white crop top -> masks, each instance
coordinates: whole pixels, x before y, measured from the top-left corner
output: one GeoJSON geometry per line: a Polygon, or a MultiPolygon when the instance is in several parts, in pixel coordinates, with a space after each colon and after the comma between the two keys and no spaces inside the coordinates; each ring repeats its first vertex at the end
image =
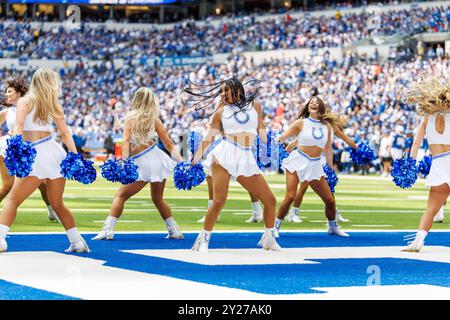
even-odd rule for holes
{"type": "Polygon", "coordinates": [[[323,149],[328,141],[328,129],[327,125],[323,124],[318,120],[310,118],[305,118],[303,122],[303,128],[300,132],[297,137],[297,142],[299,146],[316,146],[323,149]]]}
{"type": "Polygon", "coordinates": [[[222,117],[222,124],[223,130],[225,135],[228,134],[249,133],[257,135],[258,121],[258,114],[254,107],[242,111],[236,106],[233,105],[229,106],[224,106],[222,117]]]}
{"type": "Polygon", "coordinates": [[[446,113],[444,116],[445,122],[445,129],[443,133],[441,134],[436,131],[436,115],[433,115],[429,116],[428,121],[426,128],[426,138],[428,142],[429,146],[431,144],[439,144],[450,145],[450,113],[446,113]]]}
{"type": "Polygon", "coordinates": [[[25,131],[52,131],[52,127],[49,120],[48,124],[43,125],[34,122],[33,119],[35,112],[35,108],[33,108],[26,116],[23,129],[25,131]]]}
{"type": "Polygon", "coordinates": [[[16,107],[10,107],[7,112],[6,115],[6,121],[7,127],[9,132],[12,132],[14,130],[16,123],[16,107]]]}

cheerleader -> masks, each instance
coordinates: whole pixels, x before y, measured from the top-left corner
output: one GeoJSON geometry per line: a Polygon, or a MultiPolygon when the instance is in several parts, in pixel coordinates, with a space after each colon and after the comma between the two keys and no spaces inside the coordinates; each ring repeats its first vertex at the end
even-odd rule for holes
{"type": "Polygon", "coordinates": [[[194,88],[186,88],[185,92],[195,97],[200,97],[194,105],[196,108],[202,103],[209,100],[210,104],[220,95],[224,106],[214,111],[205,139],[193,159],[193,164],[200,162],[207,147],[214,141],[214,137],[223,133],[222,141],[208,154],[205,164],[211,168],[211,172],[213,187],[213,201],[207,212],[203,228],[192,247],[193,251],[208,252],[209,243],[212,230],[219,214],[225,204],[227,198],[230,178],[234,177],[249,193],[253,195],[263,203],[264,207],[263,213],[265,226],[265,231],[258,245],[266,250],[281,250],[275,239],[275,232],[274,227],[276,199],[262,175],[252,152],[253,142],[258,132],[263,140],[267,140],[267,134],[263,122],[261,106],[255,99],[258,95],[259,89],[247,96],[243,85],[237,78],[231,78],[215,84],[205,93],[196,92],[194,88]]]}
{"type": "Polygon", "coordinates": [[[136,182],[121,186],[114,197],[109,215],[106,219],[101,232],[92,240],[112,240],[114,236],[114,227],[123,212],[125,202],[140,191],[149,183],[152,200],[165,222],[168,232],[167,239],[183,239],[183,235],[174,219],[170,208],[163,198],[167,178],[171,175],[176,163],[164,152],[157,146],[155,134],[160,138],[165,147],[178,162],[183,160],[159,118],[159,105],[158,100],[150,89],[143,87],[136,91],[132,100],[131,107],[125,118],[122,153],[123,158],[133,159],[138,168],[138,178],[136,182]]]}
{"type": "MultiPolygon", "coordinates": [[[[4,161],[6,154],[7,141],[12,134],[16,123],[16,107],[18,100],[26,94],[28,90],[28,85],[24,78],[19,76],[8,79],[4,82],[5,86],[5,105],[9,106],[8,108],[0,112],[0,127],[5,121],[8,129],[8,134],[0,138],[0,174],[2,182],[2,185],[0,189],[0,202],[5,198],[12,188],[14,181],[14,176],[10,176],[8,170],[5,165],[4,161]]],[[[42,199],[46,204],[48,211],[48,220],[59,222],[58,218],[51,206],[47,196],[47,192],[45,183],[42,183],[39,187],[42,199]]]]}
{"type": "Polygon", "coordinates": [[[422,216],[418,230],[413,241],[408,244],[409,245],[402,250],[408,252],[418,252],[422,249],[426,237],[433,224],[433,219],[446,202],[450,192],[450,83],[443,84],[433,77],[415,85],[409,94],[409,101],[417,104],[418,109],[418,113],[424,116],[416,133],[410,154],[413,159],[417,158],[418,152],[425,136],[428,142],[430,152],[432,156],[432,162],[429,174],[426,179],[426,186],[430,187],[426,211],[422,216]]]}
{"type": "MultiPolygon", "coordinates": [[[[300,215],[300,207],[303,200],[304,195],[309,187],[309,181],[302,181],[299,186],[294,199],[292,208],[290,214],[286,217],[288,221],[296,223],[301,223],[302,221],[300,215]]],[[[358,147],[354,141],[346,134],[344,132],[341,125],[332,123],[331,126],[331,133],[332,141],[334,140],[334,136],[336,136],[344,141],[348,145],[354,149],[357,149],[358,147]]],[[[349,220],[344,218],[339,212],[339,208],[336,208],[336,220],[339,222],[349,222],[349,220]]],[[[326,156],[323,152],[321,158],[322,165],[327,163],[326,156]]],[[[296,145],[296,141],[292,142],[294,143],[290,143],[287,149],[289,151],[296,145]]]]}
{"type": "Polygon", "coordinates": [[[325,205],[325,213],[328,220],[328,231],[329,235],[347,236],[349,235],[339,229],[336,219],[336,203],[333,195],[326,181],[321,159],[321,153],[325,152],[327,164],[331,167],[333,166],[331,145],[332,137],[332,124],[337,124],[337,118],[326,112],[325,103],[318,97],[316,96],[311,98],[285,133],[278,138],[279,143],[283,143],[290,137],[297,136],[297,150],[291,153],[287,158],[283,160],[282,166],[286,173],[286,192],[285,197],[278,210],[275,226],[278,234],[282,222],[287,214],[296,194],[297,187],[300,182],[306,181],[319,196],[323,201],[325,205]]]}
{"type": "Polygon", "coordinates": [[[63,110],[57,99],[61,96],[61,83],[59,74],[49,69],[38,69],[33,76],[28,93],[17,101],[16,123],[14,134],[22,135],[24,140],[32,142],[37,153],[30,174],[24,178],[16,179],[7,199],[0,216],[0,253],[7,250],[6,236],[16,217],[17,209],[42,183],[46,182],[49,201],[66,230],[70,245],[66,252],[90,252],[88,246],[77,230],[74,219],[70,211],[63,202],[63,194],[66,180],[61,173],[61,162],[65,159],[66,153],[60,144],[51,138],[52,122],[54,122],[64,143],[70,151],[77,153],[74,142],[65,121],[63,110]]]}

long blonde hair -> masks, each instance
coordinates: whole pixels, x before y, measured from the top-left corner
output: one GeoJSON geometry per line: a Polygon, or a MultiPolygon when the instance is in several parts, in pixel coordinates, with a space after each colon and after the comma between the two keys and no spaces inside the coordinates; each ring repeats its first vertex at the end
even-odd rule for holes
{"type": "Polygon", "coordinates": [[[410,90],[406,94],[406,102],[416,103],[418,113],[422,115],[430,115],[436,113],[445,113],[450,111],[450,81],[443,82],[435,76],[429,76],[413,84],[410,90]]]}
{"type": "Polygon", "coordinates": [[[296,119],[302,119],[310,117],[309,110],[309,105],[313,99],[317,99],[319,106],[319,119],[321,122],[325,122],[333,126],[337,126],[342,129],[348,124],[346,118],[336,113],[332,113],[327,105],[323,101],[322,99],[317,96],[312,96],[308,101],[300,110],[298,114],[296,119]]]}
{"type": "Polygon", "coordinates": [[[50,119],[50,116],[54,118],[59,118],[64,116],[63,108],[58,101],[58,99],[61,95],[61,82],[59,74],[52,70],[45,68],[39,68],[33,75],[29,89],[25,97],[28,98],[31,104],[35,109],[33,120],[35,123],[44,124],[48,123],[50,119]]]}
{"type": "Polygon", "coordinates": [[[126,116],[126,121],[131,123],[131,135],[136,144],[148,144],[149,136],[154,133],[156,120],[159,116],[159,104],[158,99],[149,88],[141,87],[135,93],[131,105],[131,109],[126,116]]]}

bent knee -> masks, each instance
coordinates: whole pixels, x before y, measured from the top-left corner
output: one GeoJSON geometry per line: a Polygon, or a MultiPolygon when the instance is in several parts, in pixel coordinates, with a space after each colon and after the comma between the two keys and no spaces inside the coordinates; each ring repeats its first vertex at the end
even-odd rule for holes
{"type": "Polygon", "coordinates": [[[336,206],[336,202],[334,198],[332,197],[325,199],[325,205],[329,208],[335,208],[336,206]]]}

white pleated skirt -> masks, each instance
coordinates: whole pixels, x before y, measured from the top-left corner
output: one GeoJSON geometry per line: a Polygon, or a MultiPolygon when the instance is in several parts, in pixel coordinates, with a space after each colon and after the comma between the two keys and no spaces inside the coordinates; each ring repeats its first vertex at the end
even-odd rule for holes
{"type": "Polygon", "coordinates": [[[5,135],[5,136],[0,137],[0,156],[4,158],[6,157],[7,140],[11,137],[9,135],[5,135]]]}
{"type": "Polygon", "coordinates": [[[171,175],[176,164],[177,163],[173,160],[163,151],[155,144],[141,152],[129,158],[134,160],[135,163],[138,167],[138,177],[137,181],[154,182],[161,182],[167,179],[171,175]]]}
{"type": "Polygon", "coordinates": [[[36,150],[37,154],[34,162],[32,168],[32,170],[29,176],[34,176],[40,179],[53,179],[62,178],[63,176],[61,172],[61,162],[66,158],[66,152],[59,143],[58,143],[49,136],[43,139],[33,142],[33,145],[36,150]]]}
{"type": "Polygon", "coordinates": [[[432,162],[429,174],[426,179],[426,186],[429,187],[435,186],[439,186],[446,183],[450,188],[450,152],[445,152],[447,153],[440,154],[432,157],[432,162]]]}
{"type": "Polygon", "coordinates": [[[325,174],[322,165],[323,164],[322,157],[313,158],[309,156],[303,152],[298,149],[290,153],[290,154],[287,158],[283,160],[282,164],[282,168],[292,173],[296,172],[300,181],[306,181],[319,180],[326,175],[325,174]]]}
{"type": "Polygon", "coordinates": [[[207,156],[206,160],[202,163],[208,172],[215,161],[222,166],[232,177],[236,178],[240,176],[248,177],[262,173],[258,166],[251,147],[244,147],[232,141],[225,139],[223,139],[207,156]]]}

